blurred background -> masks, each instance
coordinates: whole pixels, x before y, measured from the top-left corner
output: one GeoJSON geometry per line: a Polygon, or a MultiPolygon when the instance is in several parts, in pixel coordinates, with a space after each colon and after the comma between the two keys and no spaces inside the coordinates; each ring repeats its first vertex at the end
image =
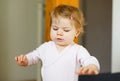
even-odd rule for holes
{"type": "MultiPolygon", "coordinates": [[[[16,64],[14,60],[14,57],[21,54],[25,54],[35,49],[36,48],[45,41],[45,37],[47,32],[45,32],[45,12],[46,1],[44,0],[0,0],[0,81],[41,81],[41,77],[40,73],[41,63],[27,67],[21,67],[16,64]]],[[[101,66],[101,73],[113,73],[120,72],[120,35],[120,22],[119,24],[120,18],[120,0],[79,0],[79,8],[81,8],[82,9],[85,16],[85,18],[88,24],[85,28],[85,33],[82,39],[78,40],[82,45],[86,47],[91,54],[98,58],[99,61],[101,66]]]]}

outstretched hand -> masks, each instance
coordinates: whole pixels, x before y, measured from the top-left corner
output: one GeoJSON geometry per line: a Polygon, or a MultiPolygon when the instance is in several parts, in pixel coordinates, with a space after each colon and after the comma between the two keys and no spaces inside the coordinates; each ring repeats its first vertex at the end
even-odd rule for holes
{"type": "Polygon", "coordinates": [[[90,64],[90,65],[83,67],[80,68],[76,73],[76,74],[81,75],[95,75],[99,74],[99,70],[98,69],[94,64],[90,64]]]}
{"type": "Polygon", "coordinates": [[[19,55],[21,56],[16,56],[15,59],[16,63],[21,66],[27,66],[28,64],[28,60],[26,56],[24,55],[19,55]]]}

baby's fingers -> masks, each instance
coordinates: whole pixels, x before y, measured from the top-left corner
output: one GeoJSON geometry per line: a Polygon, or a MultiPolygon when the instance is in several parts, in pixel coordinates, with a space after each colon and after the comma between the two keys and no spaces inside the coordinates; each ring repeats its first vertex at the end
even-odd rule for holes
{"type": "Polygon", "coordinates": [[[16,56],[15,59],[16,63],[21,66],[27,66],[28,65],[28,61],[26,56],[24,55],[19,55],[21,56],[16,56]]]}
{"type": "Polygon", "coordinates": [[[79,75],[84,75],[88,73],[89,69],[87,68],[81,67],[80,70],[79,69],[76,73],[79,75]]]}
{"type": "Polygon", "coordinates": [[[92,75],[96,74],[95,75],[99,74],[99,71],[95,70],[91,70],[93,71],[89,72],[89,74],[94,74],[92,75]]]}
{"type": "Polygon", "coordinates": [[[26,63],[27,59],[25,55],[19,55],[21,56],[16,56],[15,59],[18,64],[21,65],[25,63],[26,63]]]}
{"type": "Polygon", "coordinates": [[[26,59],[25,55],[20,55],[19,60],[21,63],[25,61],[26,59]]]}
{"type": "Polygon", "coordinates": [[[18,57],[16,55],[15,60],[16,61],[18,61],[18,57]]]}

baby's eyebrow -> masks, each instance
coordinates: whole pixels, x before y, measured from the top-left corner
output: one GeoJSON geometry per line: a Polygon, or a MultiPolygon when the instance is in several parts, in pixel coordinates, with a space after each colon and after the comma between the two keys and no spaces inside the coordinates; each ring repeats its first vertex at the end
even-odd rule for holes
{"type": "Polygon", "coordinates": [[[59,27],[57,25],[53,24],[51,25],[54,26],[59,27]]]}
{"type": "Polygon", "coordinates": [[[62,28],[67,29],[71,29],[71,27],[65,26],[62,28]]]}
{"type": "Polygon", "coordinates": [[[62,28],[71,28],[66,26],[65,26],[62,28]]]}

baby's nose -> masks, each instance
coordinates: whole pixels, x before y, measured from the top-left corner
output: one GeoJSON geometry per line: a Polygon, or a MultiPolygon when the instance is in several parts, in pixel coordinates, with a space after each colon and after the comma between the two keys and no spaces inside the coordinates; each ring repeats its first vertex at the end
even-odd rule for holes
{"type": "Polygon", "coordinates": [[[61,35],[62,36],[63,35],[63,31],[59,29],[57,32],[57,35],[61,35]]]}

